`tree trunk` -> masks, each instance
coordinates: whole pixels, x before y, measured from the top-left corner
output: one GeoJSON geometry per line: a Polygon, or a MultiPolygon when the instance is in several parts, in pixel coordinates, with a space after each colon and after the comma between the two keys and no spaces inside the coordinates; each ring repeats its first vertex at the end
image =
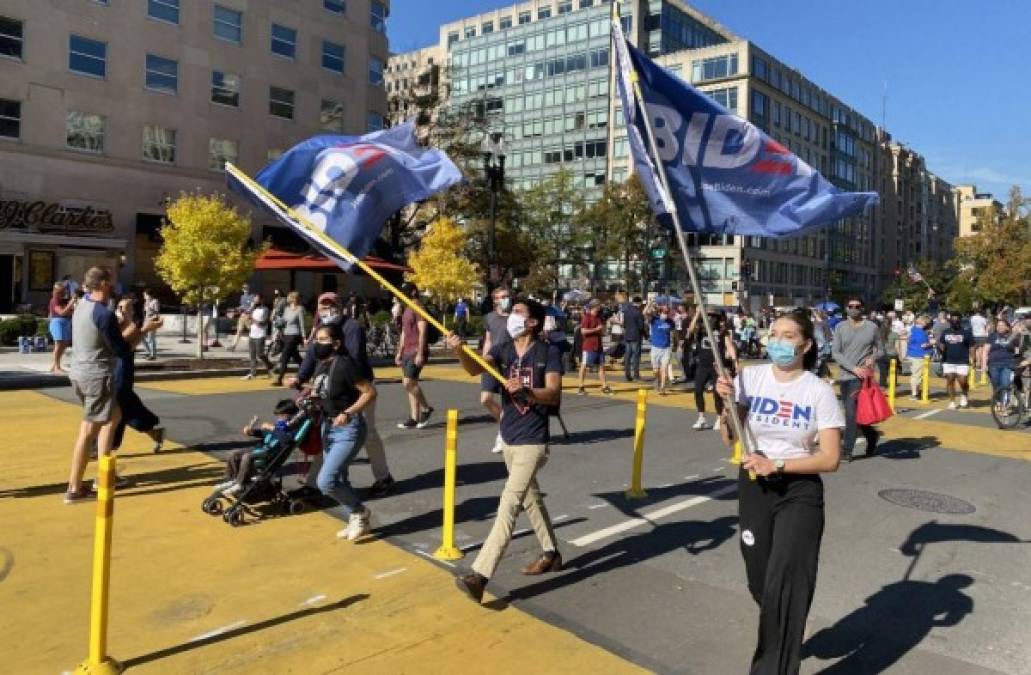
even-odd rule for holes
{"type": "Polygon", "coordinates": [[[203,318],[203,303],[199,303],[197,311],[197,339],[196,358],[203,359],[204,341],[205,335],[203,318]]]}

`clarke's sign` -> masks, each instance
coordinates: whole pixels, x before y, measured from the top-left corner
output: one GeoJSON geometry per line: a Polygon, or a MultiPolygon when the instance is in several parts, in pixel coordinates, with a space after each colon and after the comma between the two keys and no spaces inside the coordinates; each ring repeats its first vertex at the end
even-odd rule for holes
{"type": "Polygon", "coordinates": [[[28,230],[43,233],[82,233],[99,234],[111,232],[115,229],[110,211],[99,211],[87,206],[83,208],[66,207],[56,203],[40,201],[8,201],[0,200],[0,230],[28,230]]]}

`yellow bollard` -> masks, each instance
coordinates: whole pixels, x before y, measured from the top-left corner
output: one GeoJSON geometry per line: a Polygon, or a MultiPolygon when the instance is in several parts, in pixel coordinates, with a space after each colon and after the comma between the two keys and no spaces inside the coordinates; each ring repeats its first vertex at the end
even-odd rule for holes
{"type": "Polygon", "coordinates": [[[925,403],[929,402],[930,365],[930,356],[924,356],[922,385],[921,401],[925,403]]]}
{"type": "Polygon", "coordinates": [[[988,379],[987,368],[986,368],[981,371],[980,385],[984,386],[984,385],[988,384],[988,379]]]}
{"type": "Polygon", "coordinates": [[[78,665],[75,672],[84,675],[111,675],[123,672],[123,666],[107,655],[107,630],[109,605],[110,561],[113,525],[115,456],[110,455],[99,458],[98,492],[94,545],[93,576],[91,594],[91,608],[89,654],[87,660],[78,665]]]}
{"type": "Polygon", "coordinates": [[[968,370],[968,390],[972,390],[976,388],[976,378],[975,369],[972,363],[968,370]]]}
{"type": "Polygon", "coordinates": [[[731,464],[738,465],[742,464],[743,460],[743,450],[742,445],[740,440],[736,440],[733,445],[733,451],[731,460],[731,464]]]}
{"type": "Polygon", "coordinates": [[[896,412],[896,408],[895,404],[897,383],[897,360],[893,357],[889,362],[888,393],[888,398],[890,407],[893,413],[896,412]]]}
{"type": "Polygon", "coordinates": [[[641,486],[642,478],[643,456],[646,423],[647,389],[638,389],[635,427],[634,448],[632,478],[630,487],[625,494],[628,499],[642,499],[647,497],[647,493],[641,486]]]}
{"type": "Polygon", "coordinates": [[[462,551],[455,546],[454,537],[454,525],[456,482],[458,409],[448,409],[447,414],[444,463],[444,488],[442,544],[434,553],[435,558],[443,560],[457,560],[463,557],[462,551]]]}

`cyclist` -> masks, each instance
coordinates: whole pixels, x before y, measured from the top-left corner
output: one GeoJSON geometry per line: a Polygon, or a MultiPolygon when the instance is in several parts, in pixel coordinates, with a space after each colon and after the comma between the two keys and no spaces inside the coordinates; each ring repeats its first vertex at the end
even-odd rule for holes
{"type": "Polygon", "coordinates": [[[1010,386],[1017,366],[1017,350],[1020,345],[1022,336],[1013,332],[1008,321],[1000,317],[996,322],[994,331],[986,337],[986,342],[980,351],[981,370],[987,370],[993,389],[993,397],[1001,390],[1010,386]]]}

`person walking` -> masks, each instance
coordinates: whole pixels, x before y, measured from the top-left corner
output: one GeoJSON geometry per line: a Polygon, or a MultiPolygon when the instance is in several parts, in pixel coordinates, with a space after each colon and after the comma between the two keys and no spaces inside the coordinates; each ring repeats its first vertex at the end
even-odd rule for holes
{"type": "Polygon", "coordinates": [[[244,284],[241,290],[241,294],[237,309],[237,325],[235,334],[232,342],[227,349],[234,352],[244,331],[248,326],[250,322],[250,314],[255,302],[257,295],[250,293],[249,284],[244,284]]]}
{"type": "MultiPolygon", "coordinates": [[[[485,330],[480,354],[485,357],[495,348],[511,340],[507,331],[507,323],[511,308],[512,299],[510,290],[504,284],[494,289],[491,295],[493,309],[484,316],[485,330]]],[[[496,421],[500,421],[501,411],[501,406],[495,399],[495,394],[500,393],[500,386],[493,377],[488,374],[482,374],[481,379],[480,403],[496,421]]],[[[499,431],[491,451],[495,454],[500,454],[503,446],[503,442],[499,431]]]]}
{"type": "Polygon", "coordinates": [[[579,381],[578,394],[586,395],[585,376],[589,366],[598,366],[598,376],[604,394],[611,395],[613,390],[607,385],[605,369],[605,357],[602,347],[602,335],[605,323],[600,314],[601,306],[599,300],[595,299],[590,301],[581,321],[580,330],[582,338],[581,345],[582,356],[579,371],[579,381]]]}
{"type": "Polygon", "coordinates": [[[1018,363],[1017,356],[1022,339],[1022,335],[1012,331],[1010,323],[1005,319],[1001,318],[995,321],[995,330],[987,337],[985,345],[980,351],[979,358],[982,371],[987,371],[993,390],[993,400],[998,391],[1007,387],[1011,386],[1018,363]]]}
{"type": "Polygon", "coordinates": [[[873,426],[856,424],[857,397],[864,379],[874,375],[877,361],[884,352],[877,324],[864,318],[864,302],[857,297],[849,299],[846,306],[847,320],[840,322],[834,329],[832,344],[832,355],[839,368],[838,381],[841,396],[845,411],[845,428],[842,455],[846,462],[851,462],[858,432],[862,433],[867,443],[867,456],[874,456],[879,434],[873,426]]]}
{"type": "Polygon", "coordinates": [[[975,345],[973,336],[970,331],[963,328],[961,315],[957,312],[952,312],[949,317],[949,326],[942,334],[936,344],[942,359],[942,372],[946,379],[947,390],[950,401],[948,405],[948,409],[965,408],[969,406],[968,396],[969,386],[968,378],[971,360],[971,352],[975,345]],[[960,391],[958,403],[956,399],[957,384],[960,391]]]}
{"type": "Polygon", "coordinates": [[[917,400],[920,394],[924,371],[925,359],[932,355],[933,349],[931,338],[927,331],[930,320],[930,316],[922,315],[915,319],[913,324],[909,329],[906,341],[907,347],[906,357],[909,363],[910,375],[910,399],[917,400]]]}
{"type": "MultiPolygon", "coordinates": [[[[374,372],[369,362],[366,335],[359,323],[344,314],[338,294],[326,291],[317,298],[317,324],[313,331],[301,365],[296,375],[287,379],[286,384],[292,388],[299,388],[311,381],[318,363],[311,345],[319,327],[326,326],[337,327],[342,337],[344,353],[355,363],[361,376],[373,384],[375,380],[374,372]]],[[[383,497],[395,487],[396,480],[392,477],[387,461],[384,444],[376,426],[376,414],[377,400],[373,399],[367,403],[363,410],[366,433],[364,446],[368,457],[374,480],[368,492],[371,497],[383,497]]]]}
{"type": "MultiPolygon", "coordinates": [[[[688,328],[688,340],[692,341],[695,361],[694,396],[698,417],[692,428],[697,431],[707,428],[705,394],[707,387],[715,385],[716,377],[715,359],[719,358],[732,372],[736,372],[737,352],[725,318],[722,314],[712,312],[708,314],[711,327],[716,338],[716,347],[712,345],[701,321],[702,306],[698,306],[688,328]]],[[[716,416],[712,429],[720,431],[724,402],[718,395],[714,400],[716,416]]]]}
{"type": "Polygon", "coordinates": [[[255,294],[250,313],[248,344],[250,364],[250,371],[241,379],[250,380],[256,376],[257,366],[259,358],[264,364],[266,369],[266,377],[271,378],[272,365],[265,351],[266,340],[268,333],[270,314],[269,308],[265,305],[261,294],[255,294]]]}
{"type": "MultiPolygon", "coordinates": [[[[150,437],[154,444],[152,449],[155,453],[161,451],[165,436],[165,431],[161,424],[160,418],[145,405],[134,389],[134,352],[128,358],[116,357],[113,380],[116,399],[121,411],[121,419],[114,432],[112,443],[112,453],[120,449],[127,426],[150,437]]],[[[132,348],[159,329],[162,324],[160,316],[151,316],[141,324],[136,321],[136,311],[132,299],[124,298],[118,302],[116,314],[122,336],[132,348]]],[[[116,476],[116,486],[123,487],[129,482],[121,476],[116,476]]]]}
{"type": "MultiPolygon", "coordinates": [[[[832,387],[811,372],[816,359],[813,325],[806,312],[788,312],[773,323],[767,348],[772,363],[745,368],[735,380],[721,378],[716,385],[717,394],[737,403],[746,434],[753,440],[755,453],[748,455],[739,470],[738,485],[740,544],[749,590],[759,609],[758,638],[749,672],[755,675],[798,673],[806,622],[816,587],[820,548],[825,525],[824,488],[820,474],[837,471],[840,459],[841,429],[845,424],[832,387]],[[781,411],[787,411],[791,424],[787,423],[781,411]]],[[[723,439],[729,448],[734,442],[732,425],[723,420],[723,439]]]]}
{"type": "Polygon", "coordinates": [[[655,374],[655,387],[661,396],[667,396],[667,386],[672,354],[672,333],[674,325],[669,313],[669,307],[665,305],[657,306],[650,301],[643,312],[649,327],[651,350],[650,356],[652,369],[655,374]]]}
{"type": "Polygon", "coordinates": [[[348,525],[337,533],[337,537],[353,541],[369,533],[371,512],[363,503],[349,481],[348,468],[365,442],[366,426],[363,411],[376,397],[377,393],[373,384],[363,376],[358,366],[345,352],[344,341],[338,326],[324,325],[317,329],[312,349],[317,362],[313,390],[323,408],[323,461],[316,480],[316,485],[321,493],[337,501],[340,513],[347,517],[348,525]]]}
{"type": "Polygon", "coordinates": [[[286,297],[286,304],[279,318],[283,340],[283,344],[276,377],[272,385],[281,386],[290,361],[295,361],[299,366],[304,362],[299,352],[299,348],[306,343],[305,338],[306,334],[305,311],[300,301],[300,293],[291,290],[286,297]]]}
{"type": "MultiPolygon", "coordinates": [[[[457,587],[477,603],[481,602],[486,585],[494,573],[511,540],[514,526],[520,510],[526,512],[542,549],[542,556],[522,570],[527,576],[562,570],[562,562],[552,524],[536,476],[549,457],[549,409],[560,404],[562,384],[561,361],[558,347],[543,342],[539,336],[545,320],[544,307],[535,301],[522,299],[513,303],[506,329],[513,341],[493,347],[486,360],[499,369],[506,378],[502,392],[502,412],[499,427],[504,443],[503,453],[508,473],[492,528],[468,574],[455,579],[457,587]]],[[[460,337],[450,334],[447,342],[468,374],[475,376],[484,373],[483,367],[463,351],[460,337]]]]}
{"type": "Polygon", "coordinates": [[[641,301],[640,297],[634,296],[631,302],[621,303],[620,310],[623,316],[624,343],[626,346],[624,358],[624,368],[625,378],[628,382],[640,379],[640,367],[642,343],[645,331],[645,324],[643,315],[640,308],[641,301]]]}
{"type": "Polygon", "coordinates": [[[987,343],[990,330],[996,327],[987,319],[983,310],[975,310],[969,319],[970,330],[975,344],[975,350],[981,353],[987,343]]]}
{"type": "Polygon", "coordinates": [[[48,304],[49,332],[55,344],[52,364],[49,373],[63,375],[67,373],[61,366],[62,356],[71,342],[71,317],[76,305],[76,297],[67,293],[66,284],[59,282],[53,285],[51,298],[48,304]]]}
{"type": "MultiPolygon", "coordinates": [[[[405,421],[397,424],[398,428],[405,429],[425,428],[434,409],[429,404],[419,382],[419,377],[428,357],[428,323],[411,308],[407,306],[402,315],[402,330],[395,362],[402,370],[402,382],[408,398],[410,417],[405,421]]],[[[419,294],[417,286],[409,283],[405,287],[405,291],[412,300],[417,302],[419,294]]]]}
{"type": "MultiPolygon", "coordinates": [[[[150,289],[144,289],[143,294],[143,319],[145,323],[156,322],[160,322],[160,303],[153,293],[150,289]]],[[[156,329],[142,334],[142,342],[146,355],[146,359],[152,361],[157,359],[157,350],[156,329]]]]}
{"type": "Polygon", "coordinates": [[[468,305],[463,298],[459,298],[456,304],[454,312],[455,332],[464,339],[466,336],[467,322],[468,324],[469,309],[468,305]]]}

